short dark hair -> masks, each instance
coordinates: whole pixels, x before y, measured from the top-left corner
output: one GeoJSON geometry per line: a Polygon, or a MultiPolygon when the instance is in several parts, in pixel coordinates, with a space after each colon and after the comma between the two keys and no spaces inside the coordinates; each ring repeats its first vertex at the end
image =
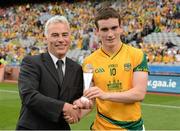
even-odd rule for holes
{"type": "Polygon", "coordinates": [[[101,7],[103,8],[97,9],[97,12],[95,16],[95,24],[98,29],[98,21],[100,20],[112,18],[117,18],[119,22],[119,26],[121,22],[120,17],[120,16],[119,12],[114,9],[115,8],[109,7],[103,7],[105,8],[101,7]]]}

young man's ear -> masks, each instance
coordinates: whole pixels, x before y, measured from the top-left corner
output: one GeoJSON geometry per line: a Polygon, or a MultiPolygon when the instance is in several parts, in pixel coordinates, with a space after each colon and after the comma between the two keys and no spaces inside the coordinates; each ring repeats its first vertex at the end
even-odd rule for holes
{"type": "Polygon", "coordinates": [[[123,28],[120,27],[119,31],[122,36],[123,33],[123,28]]]}
{"type": "Polygon", "coordinates": [[[95,35],[98,36],[99,30],[98,28],[95,28],[95,35]]]}

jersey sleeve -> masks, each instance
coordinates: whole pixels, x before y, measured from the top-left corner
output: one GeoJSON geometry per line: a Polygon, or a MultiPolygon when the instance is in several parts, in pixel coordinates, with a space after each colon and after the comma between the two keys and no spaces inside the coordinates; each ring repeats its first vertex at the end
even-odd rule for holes
{"type": "Polygon", "coordinates": [[[138,71],[149,72],[149,71],[147,63],[146,55],[147,54],[143,53],[142,59],[140,63],[140,64],[137,65],[133,70],[134,72],[138,71]]]}

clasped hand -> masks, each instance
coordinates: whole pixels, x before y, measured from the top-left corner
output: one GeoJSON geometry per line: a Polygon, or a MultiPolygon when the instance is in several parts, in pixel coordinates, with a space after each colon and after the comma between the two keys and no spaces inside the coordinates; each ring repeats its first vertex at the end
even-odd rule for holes
{"type": "Polygon", "coordinates": [[[86,101],[82,101],[81,98],[78,99],[73,102],[73,104],[68,104],[67,108],[64,112],[63,110],[64,115],[64,119],[70,124],[73,124],[79,122],[82,117],[82,109],[91,109],[93,107],[93,103],[92,100],[86,101]]]}

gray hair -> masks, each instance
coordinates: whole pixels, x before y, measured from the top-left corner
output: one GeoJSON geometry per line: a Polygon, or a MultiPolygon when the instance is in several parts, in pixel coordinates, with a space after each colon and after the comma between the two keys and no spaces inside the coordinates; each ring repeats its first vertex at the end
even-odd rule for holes
{"type": "Polygon", "coordinates": [[[57,15],[52,17],[46,22],[45,27],[44,35],[47,36],[48,34],[48,26],[53,23],[58,23],[58,22],[67,24],[67,25],[70,29],[70,25],[66,17],[64,16],[57,15]]]}

